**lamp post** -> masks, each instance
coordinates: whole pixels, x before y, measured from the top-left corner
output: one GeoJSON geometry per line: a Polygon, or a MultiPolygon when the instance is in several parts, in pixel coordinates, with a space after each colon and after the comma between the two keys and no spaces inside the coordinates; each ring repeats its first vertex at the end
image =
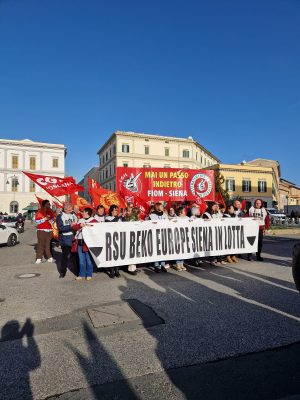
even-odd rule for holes
{"type": "Polygon", "coordinates": [[[287,202],[287,216],[288,214],[288,205],[289,207],[288,202],[289,196],[287,194],[286,198],[287,202]]]}
{"type": "Polygon", "coordinates": [[[8,185],[10,184],[9,180],[10,178],[12,182],[12,188],[13,190],[13,184],[13,182],[15,186],[14,187],[16,189],[11,191],[13,191],[13,212],[15,209],[15,194],[17,190],[16,190],[18,185],[19,185],[18,177],[15,175],[8,177],[6,183],[8,185]]]}

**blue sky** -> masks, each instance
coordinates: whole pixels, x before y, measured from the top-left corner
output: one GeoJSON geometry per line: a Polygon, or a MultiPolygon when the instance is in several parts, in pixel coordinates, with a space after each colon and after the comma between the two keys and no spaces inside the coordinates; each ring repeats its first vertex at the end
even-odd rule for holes
{"type": "Polygon", "coordinates": [[[225,163],[234,163],[259,157],[278,160],[281,164],[282,176],[300,185],[300,5],[300,0],[181,0],[108,0],[0,0],[0,138],[27,139],[64,143],[68,149],[66,172],[79,178],[92,166],[97,164],[96,152],[114,130],[125,130],[185,137],[191,135],[225,163]]]}

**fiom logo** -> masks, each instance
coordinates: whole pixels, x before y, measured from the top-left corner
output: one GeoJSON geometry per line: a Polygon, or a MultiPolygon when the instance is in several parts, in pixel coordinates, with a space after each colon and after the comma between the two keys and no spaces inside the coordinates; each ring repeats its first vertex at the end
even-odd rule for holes
{"type": "Polygon", "coordinates": [[[210,178],[206,175],[202,173],[198,173],[200,174],[195,174],[190,183],[190,189],[193,195],[198,197],[203,198],[207,196],[211,193],[212,188],[212,184],[210,178]]]}

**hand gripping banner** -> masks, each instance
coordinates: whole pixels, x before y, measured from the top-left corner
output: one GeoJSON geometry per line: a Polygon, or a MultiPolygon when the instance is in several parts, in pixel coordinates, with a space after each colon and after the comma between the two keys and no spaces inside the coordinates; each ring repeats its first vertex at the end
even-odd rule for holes
{"type": "Polygon", "coordinates": [[[83,228],[83,237],[98,268],[163,261],[180,260],[193,258],[257,252],[257,248],[259,225],[259,221],[249,218],[227,218],[209,221],[201,219],[189,220],[158,221],[106,223],[97,223],[83,228]]]}

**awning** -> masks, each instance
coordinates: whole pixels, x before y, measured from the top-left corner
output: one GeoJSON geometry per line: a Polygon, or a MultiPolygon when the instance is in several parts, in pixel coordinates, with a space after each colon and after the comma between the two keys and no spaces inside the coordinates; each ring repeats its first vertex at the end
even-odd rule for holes
{"type": "Polygon", "coordinates": [[[24,208],[23,209],[23,210],[32,211],[36,211],[38,210],[38,206],[36,205],[30,205],[24,208]]]}

